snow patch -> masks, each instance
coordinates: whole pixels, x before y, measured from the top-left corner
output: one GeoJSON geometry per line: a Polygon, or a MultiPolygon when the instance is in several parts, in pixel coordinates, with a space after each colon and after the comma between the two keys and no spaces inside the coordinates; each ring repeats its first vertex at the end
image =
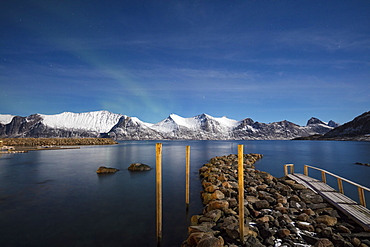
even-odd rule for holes
{"type": "Polygon", "coordinates": [[[222,125],[226,126],[230,128],[233,128],[237,126],[239,122],[239,121],[232,119],[230,119],[225,116],[224,116],[220,118],[213,118],[222,125]]]}
{"type": "Polygon", "coordinates": [[[12,120],[14,116],[15,115],[5,114],[0,114],[0,123],[6,125],[4,124],[9,124],[12,120]]]}

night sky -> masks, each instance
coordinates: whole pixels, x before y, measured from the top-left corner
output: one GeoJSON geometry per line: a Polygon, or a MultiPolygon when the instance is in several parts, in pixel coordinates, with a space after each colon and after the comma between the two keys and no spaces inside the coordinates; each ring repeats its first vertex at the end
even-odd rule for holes
{"type": "Polygon", "coordinates": [[[173,0],[163,1],[93,1],[46,0],[42,1],[2,0],[0,10],[0,113],[27,116],[34,113],[55,114],[66,111],[77,112],[104,110],[136,117],[146,122],[156,123],[174,113],[186,118],[205,113],[217,117],[225,116],[238,120],[248,117],[264,123],[288,120],[303,126],[312,115],[324,121],[333,120],[342,124],[370,109],[370,0],[351,1],[331,0],[283,1],[216,1],[177,1],[173,0]]]}

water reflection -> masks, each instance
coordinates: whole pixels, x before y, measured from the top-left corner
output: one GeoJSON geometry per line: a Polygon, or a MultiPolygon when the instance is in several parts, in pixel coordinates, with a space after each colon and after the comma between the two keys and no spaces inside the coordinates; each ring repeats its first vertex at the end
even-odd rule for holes
{"type": "MultiPolygon", "coordinates": [[[[6,246],[32,245],[39,246],[151,246],[155,244],[155,141],[122,141],[119,145],[109,146],[87,146],[80,149],[39,151],[0,157],[0,241],[6,246]],[[138,162],[152,166],[152,170],[145,172],[128,172],[129,164],[138,162]],[[95,171],[101,165],[121,169],[114,174],[97,175],[95,171]]],[[[325,169],[366,186],[370,188],[370,167],[354,165],[355,162],[370,163],[370,143],[348,142],[272,141],[161,141],[163,145],[163,246],[179,246],[187,236],[187,227],[189,223],[189,217],[202,211],[200,196],[201,186],[198,175],[198,169],[212,157],[237,153],[238,144],[244,144],[244,153],[261,153],[265,157],[256,164],[257,168],[278,177],[283,176],[283,164],[290,163],[295,164],[297,172],[303,172],[303,165],[307,164],[325,169]],[[191,145],[191,173],[190,208],[187,214],[185,204],[185,145],[191,145]]],[[[345,190],[352,193],[352,189],[345,186],[345,190]]]]}

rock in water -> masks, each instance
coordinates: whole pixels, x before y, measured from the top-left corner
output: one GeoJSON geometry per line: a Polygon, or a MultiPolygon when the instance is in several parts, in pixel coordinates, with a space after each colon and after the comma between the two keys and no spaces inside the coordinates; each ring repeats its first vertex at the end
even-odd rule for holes
{"type": "Polygon", "coordinates": [[[106,167],[104,166],[100,166],[96,171],[96,173],[101,174],[115,173],[115,172],[119,171],[119,169],[106,167]]]}
{"type": "Polygon", "coordinates": [[[147,165],[140,163],[135,163],[131,164],[128,168],[128,170],[133,171],[146,171],[151,170],[151,167],[147,165]]]}

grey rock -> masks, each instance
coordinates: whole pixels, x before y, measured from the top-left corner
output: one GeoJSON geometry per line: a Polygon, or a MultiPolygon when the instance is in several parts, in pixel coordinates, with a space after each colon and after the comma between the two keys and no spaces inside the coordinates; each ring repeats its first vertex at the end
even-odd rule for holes
{"type": "Polygon", "coordinates": [[[151,170],[151,167],[145,164],[139,163],[135,163],[131,164],[128,168],[128,170],[133,171],[147,171],[151,170]]]}

